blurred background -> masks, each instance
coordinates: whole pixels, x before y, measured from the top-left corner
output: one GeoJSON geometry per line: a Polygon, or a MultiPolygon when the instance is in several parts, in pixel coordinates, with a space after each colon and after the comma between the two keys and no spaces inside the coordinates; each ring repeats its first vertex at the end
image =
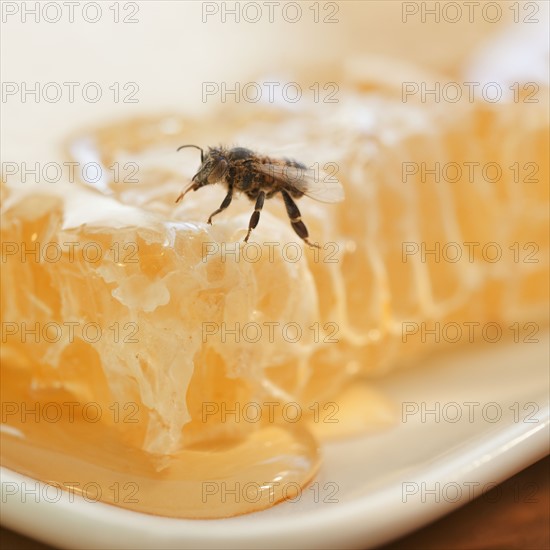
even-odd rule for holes
{"type": "MultiPolygon", "coordinates": [[[[145,113],[186,112],[196,113],[219,106],[219,102],[203,101],[204,82],[245,83],[258,76],[307,76],[309,82],[333,80],[345,64],[354,63],[361,54],[389,57],[418,65],[423,71],[441,73],[452,81],[468,73],[474,59],[479,65],[481,52],[488,51],[483,67],[485,81],[499,71],[539,73],[538,78],[547,78],[546,60],[533,52],[544,50],[548,2],[415,2],[360,0],[329,2],[285,2],[271,6],[264,2],[213,2],[177,1],[99,2],[100,11],[86,1],[73,6],[73,12],[60,3],[36,2],[3,2],[1,47],[3,90],[2,155],[11,161],[51,159],[58,150],[59,142],[80,125],[98,124],[145,113]],[[35,83],[60,83],[64,95],[58,100],[50,101],[22,93],[24,84],[31,90],[35,83]],[[82,88],[89,83],[97,83],[103,96],[96,102],[82,100],[82,88]],[[69,82],[76,83],[74,102],[69,99],[69,82]],[[491,43],[498,49],[491,54],[491,43]]],[[[86,89],[92,98],[97,86],[86,89]]],[[[50,88],[50,97],[55,97],[55,88],[50,88]]]]}

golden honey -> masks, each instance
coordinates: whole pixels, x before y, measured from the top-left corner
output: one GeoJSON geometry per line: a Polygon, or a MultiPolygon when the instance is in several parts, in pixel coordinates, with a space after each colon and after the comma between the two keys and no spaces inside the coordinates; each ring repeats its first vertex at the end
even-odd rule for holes
{"type": "Polygon", "coordinates": [[[2,422],[2,464],[16,471],[111,504],[158,515],[195,518],[224,517],[259,510],[294,496],[313,479],[321,463],[319,445],[323,440],[390,426],[395,422],[394,406],[364,382],[400,365],[417,363],[427,353],[472,343],[468,329],[496,323],[511,338],[510,326],[544,322],[548,287],[548,152],[547,101],[526,113],[515,105],[478,105],[429,106],[416,102],[408,103],[350,76],[338,105],[310,105],[298,111],[266,106],[260,118],[234,109],[218,118],[194,120],[171,114],[134,119],[80,132],[67,140],[66,157],[77,163],[96,162],[104,169],[102,181],[28,185],[13,180],[3,181],[2,269],[2,422]],[[332,206],[302,199],[299,205],[318,250],[307,248],[294,236],[280,201],[266,201],[260,224],[245,247],[243,240],[253,204],[241,197],[210,226],[204,222],[223,199],[223,189],[214,186],[188,195],[180,206],[173,202],[199,165],[192,151],[174,152],[183,143],[234,143],[263,152],[297,143],[294,155],[305,163],[335,163],[347,200],[332,206]],[[496,163],[503,168],[500,179],[487,179],[481,171],[462,181],[435,181],[423,168],[451,162],[459,165],[496,163]],[[519,181],[512,167],[535,162],[538,168],[536,182],[519,181]],[[463,336],[452,341],[446,330],[458,327],[463,336]],[[430,340],[434,330],[445,336],[430,340]]]}

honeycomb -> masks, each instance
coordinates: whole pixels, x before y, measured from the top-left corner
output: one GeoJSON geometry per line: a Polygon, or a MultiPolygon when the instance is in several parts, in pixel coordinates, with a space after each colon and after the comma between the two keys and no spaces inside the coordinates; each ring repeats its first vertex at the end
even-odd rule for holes
{"type": "MultiPolygon", "coordinates": [[[[310,434],[322,439],[365,429],[370,423],[387,423],[391,404],[371,393],[366,404],[353,391],[356,386],[404,365],[414,365],[433,350],[449,353],[458,347],[443,337],[438,345],[418,327],[447,327],[462,331],[461,343],[474,321],[477,335],[486,323],[505,327],[546,320],[548,289],[548,100],[526,108],[520,103],[486,103],[426,104],[418,100],[402,101],[400,88],[392,82],[365,79],[354,65],[343,74],[339,102],[300,106],[264,105],[260,112],[233,106],[197,120],[172,113],[122,121],[78,132],[67,140],[66,153],[71,162],[98,162],[110,176],[97,182],[24,183],[13,178],[2,181],[2,277],[3,367],[14,381],[9,387],[32,402],[44,396],[96,403],[105,411],[115,404],[135,404],[137,422],[114,423],[111,418],[99,421],[123,447],[152,462],[151,472],[169,472],[174,458],[199,449],[264,437],[281,425],[304,431],[289,444],[305,440],[311,462],[296,479],[309,480],[318,464],[310,434]],[[334,173],[347,194],[343,203],[325,204],[304,197],[297,202],[311,237],[321,248],[309,248],[295,235],[279,198],[268,200],[248,244],[242,243],[254,205],[242,195],[210,225],[205,222],[225,197],[224,188],[214,185],[189,194],[178,205],[174,201],[200,165],[197,150],[175,151],[183,144],[243,146],[271,156],[287,156],[334,173]],[[353,411],[342,411],[342,423],[324,431],[313,417],[352,393],[353,411]],[[22,327],[38,326],[39,336],[22,337],[22,327]],[[242,414],[256,414],[262,407],[260,421],[242,421],[242,414]],[[289,422],[289,403],[301,412],[289,422]],[[46,332],[63,326],[60,336],[46,332]]],[[[16,428],[24,433],[31,428],[21,423],[16,428]]]]}

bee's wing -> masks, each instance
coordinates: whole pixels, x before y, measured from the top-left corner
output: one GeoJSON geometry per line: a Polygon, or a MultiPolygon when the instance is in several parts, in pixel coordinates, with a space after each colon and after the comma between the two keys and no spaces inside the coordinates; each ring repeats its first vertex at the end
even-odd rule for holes
{"type": "Polygon", "coordinates": [[[260,172],[272,177],[284,187],[296,189],[312,199],[322,202],[328,203],[339,202],[344,199],[344,191],[342,186],[336,176],[337,171],[337,167],[335,163],[330,163],[330,171],[325,171],[317,165],[311,167],[307,167],[298,163],[289,164],[281,163],[255,163],[255,169],[260,172]]]}

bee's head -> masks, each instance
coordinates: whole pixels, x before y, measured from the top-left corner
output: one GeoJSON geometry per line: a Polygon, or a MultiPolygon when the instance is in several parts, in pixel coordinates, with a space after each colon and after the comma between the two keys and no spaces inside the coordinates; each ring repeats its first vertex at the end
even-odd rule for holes
{"type": "Polygon", "coordinates": [[[201,152],[201,165],[199,169],[192,179],[194,186],[194,190],[206,185],[217,183],[222,179],[228,167],[228,163],[225,154],[221,148],[209,148],[205,155],[203,149],[195,145],[185,145],[178,148],[178,151],[186,147],[193,147],[199,149],[201,152]]]}
{"type": "Polygon", "coordinates": [[[228,162],[223,148],[209,148],[206,155],[201,147],[194,145],[179,146],[178,151],[187,147],[193,147],[201,151],[201,165],[198,171],[193,177],[189,186],[180,194],[176,200],[178,202],[190,191],[195,191],[201,187],[221,181],[227,170],[228,166],[228,162]]]}

